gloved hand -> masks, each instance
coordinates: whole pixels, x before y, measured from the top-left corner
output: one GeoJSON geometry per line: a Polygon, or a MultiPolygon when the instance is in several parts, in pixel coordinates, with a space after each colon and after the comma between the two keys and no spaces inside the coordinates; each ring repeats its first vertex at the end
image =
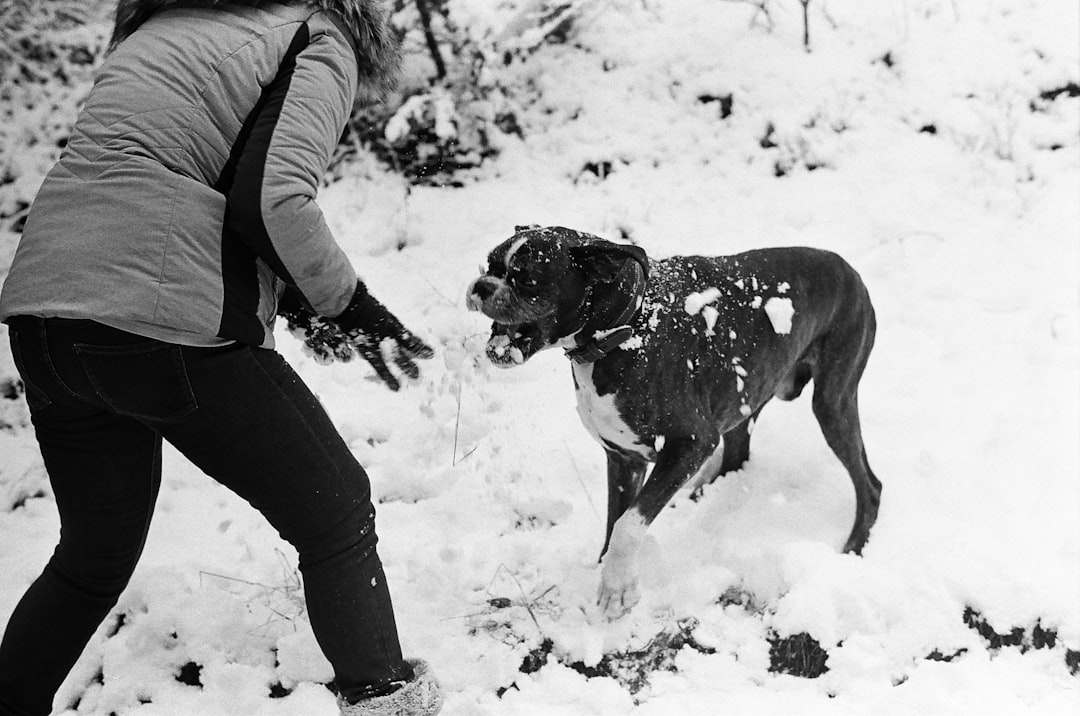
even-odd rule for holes
{"type": "Polygon", "coordinates": [[[384,347],[393,363],[411,378],[419,377],[419,369],[413,360],[431,358],[435,352],[420,339],[410,332],[376,299],[369,294],[362,283],[358,282],[353,298],[343,313],[334,319],[318,316],[296,290],[289,287],[279,303],[277,313],[287,321],[290,332],[303,341],[319,363],[326,363],[336,360],[348,363],[357,352],[373,366],[378,376],[394,391],[400,389],[400,381],[390,372],[383,353],[384,347]]]}
{"type": "Polygon", "coordinates": [[[342,314],[330,320],[347,336],[349,342],[362,357],[368,361],[391,390],[397,390],[401,387],[398,380],[390,371],[386,362],[387,357],[411,379],[418,378],[420,370],[413,359],[428,359],[434,356],[433,349],[404,327],[397,318],[369,293],[362,281],[358,281],[352,300],[342,314]]]}

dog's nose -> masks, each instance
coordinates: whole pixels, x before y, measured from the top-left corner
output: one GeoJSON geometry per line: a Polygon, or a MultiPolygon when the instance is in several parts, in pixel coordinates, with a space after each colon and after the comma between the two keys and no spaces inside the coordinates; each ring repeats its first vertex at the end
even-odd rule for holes
{"type": "Polygon", "coordinates": [[[484,301],[488,299],[495,291],[495,286],[483,276],[474,281],[470,286],[467,295],[467,307],[471,310],[477,311],[481,310],[484,301]]]}

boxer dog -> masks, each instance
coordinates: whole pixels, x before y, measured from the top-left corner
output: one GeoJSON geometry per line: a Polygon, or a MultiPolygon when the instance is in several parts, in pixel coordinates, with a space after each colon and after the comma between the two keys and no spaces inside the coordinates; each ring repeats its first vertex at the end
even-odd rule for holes
{"type": "Polygon", "coordinates": [[[564,227],[521,227],[489,254],[487,268],[467,289],[467,305],[494,320],[486,356],[499,367],[518,366],[545,348],[562,347],[571,361],[579,414],[587,430],[601,443],[607,455],[608,505],[598,604],[609,621],[621,617],[640,600],[636,561],[646,528],[683,484],[703,485],[742,466],[748,458],[750,434],[756,417],[772,396],[792,401],[813,378],[813,411],[829,446],[849,473],[855,489],[857,514],[843,550],[860,553],[878,513],[881,485],[868,464],[860,428],[857,388],[875,338],[875,314],[863,282],[853,268],[835,253],[809,248],[760,249],[722,257],[680,256],[651,261],[638,246],[619,244],[564,227]]]}

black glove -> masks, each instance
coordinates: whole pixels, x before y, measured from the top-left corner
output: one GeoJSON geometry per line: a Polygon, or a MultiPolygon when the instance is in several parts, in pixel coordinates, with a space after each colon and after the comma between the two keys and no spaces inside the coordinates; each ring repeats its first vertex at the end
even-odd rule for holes
{"type": "Polygon", "coordinates": [[[314,310],[295,288],[288,287],[278,304],[277,315],[285,319],[290,333],[298,339],[302,340],[317,362],[324,364],[337,360],[348,363],[354,356],[354,350],[347,335],[331,320],[317,315],[314,310]]]}
{"type": "Polygon", "coordinates": [[[411,379],[419,377],[419,368],[413,359],[428,359],[434,356],[433,349],[405,328],[396,317],[385,308],[377,299],[370,295],[362,281],[358,281],[354,294],[349,304],[341,314],[332,320],[348,338],[355,350],[372,365],[378,375],[393,390],[399,390],[400,383],[387,367],[382,349],[385,342],[390,341],[388,348],[393,363],[411,379]]]}
{"type": "Polygon", "coordinates": [[[400,389],[400,382],[390,371],[383,356],[382,346],[385,341],[392,341],[389,350],[393,362],[410,378],[418,378],[420,370],[413,359],[430,359],[435,353],[426,343],[406,329],[380,302],[368,293],[363,283],[358,281],[353,297],[343,313],[332,319],[318,316],[298,292],[289,287],[279,303],[278,314],[286,319],[290,331],[302,339],[318,361],[326,363],[336,359],[346,363],[357,353],[371,364],[380,378],[394,391],[400,389]]]}

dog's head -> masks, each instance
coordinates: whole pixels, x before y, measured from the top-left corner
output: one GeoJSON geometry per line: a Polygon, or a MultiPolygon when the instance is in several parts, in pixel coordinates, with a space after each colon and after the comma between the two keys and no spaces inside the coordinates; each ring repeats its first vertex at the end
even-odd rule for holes
{"type": "Polygon", "coordinates": [[[541,227],[535,226],[516,226],[515,234],[489,253],[487,266],[467,290],[467,305],[472,310],[479,310],[494,321],[487,351],[488,358],[497,365],[504,367],[522,364],[538,351],[557,345],[580,330],[587,321],[585,298],[597,286],[611,283],[619,276],[628,260],[636,261],[648,269],[645,252],[636,246],[619,244],[563,227],[541,227]]]}

